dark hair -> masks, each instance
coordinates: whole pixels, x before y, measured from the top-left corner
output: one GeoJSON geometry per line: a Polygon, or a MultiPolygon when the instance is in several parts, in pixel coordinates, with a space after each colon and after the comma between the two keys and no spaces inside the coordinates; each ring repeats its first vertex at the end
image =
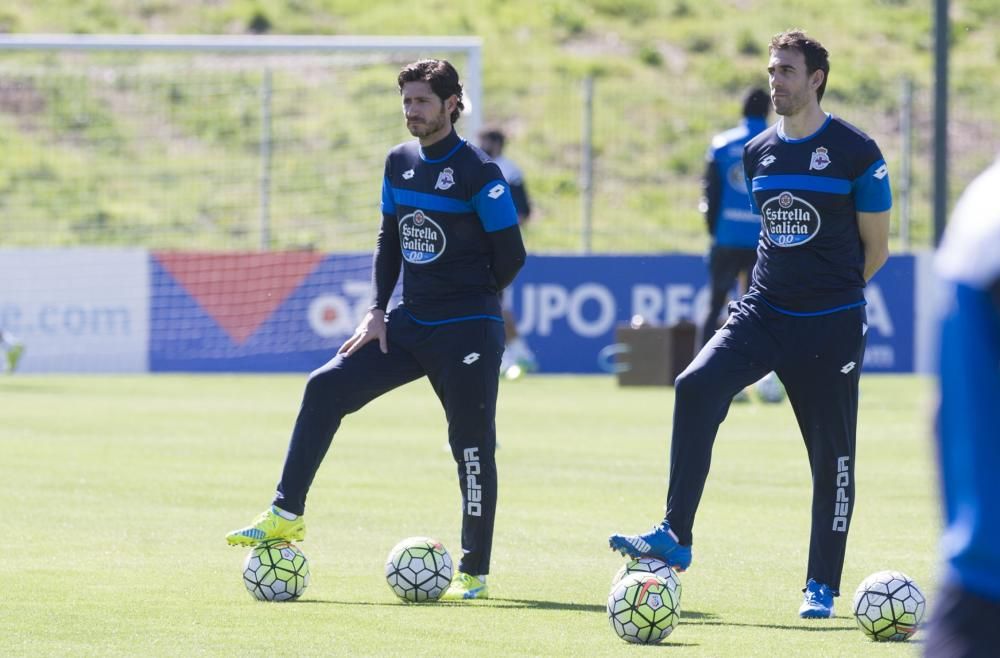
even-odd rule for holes
{"type": "Polygon", "coordinates": [[[815,70],[821,70],[824,74],[823,81],[817,89],[817,101],[821,101],[824,94],[829,74],[829,52],[817,41],[807,36],[802,30],[794,29],[777,34],[771,39],[769,50],[772,54],[775,50],[796,49],[803,53],[807,68],[807,74],[811,75],[815,70]]]}
{"type": "Polygon", "coordinates": [[[771,103],[769,94],[763,89],[759,87],[754,87],[747,90],[743,97],[743,117],[757,117],[766,118],[770,112],[771,103]]]}
{"type": "Polygon", "coordinates": [[[495,141],[502,147],[505,143],[506,137],[504,132],[500,128],[492,127],[488,127],[480,131],[479,136],[480,141],[486,140],[495,141]]]}
{"type": "Polygon", "coordinates": [[[429,83],[433,92],[443,101],[455,94],[458,101],[456,109],[451,113],[451,120],[453,124],[458,120],[464,107],[462,100],[463,88],[459,81],[458,71],[446,60],[426,59],[412,63],[402,68],[398,76],[398,86],[401,93],[405,83],[410,82],[423,81],[429,83]]]}

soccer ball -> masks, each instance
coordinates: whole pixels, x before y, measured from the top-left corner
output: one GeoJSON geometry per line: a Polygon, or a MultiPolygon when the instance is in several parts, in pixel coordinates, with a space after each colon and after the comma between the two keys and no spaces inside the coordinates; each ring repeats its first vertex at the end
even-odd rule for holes
{"type": "Polygon", "coordinates": [[[767,403],[778,403],[784,400],[785,394],[784,388],[778,376],[773,371],[755,383],[755,389],[757,394],[761,401],[767,403]]]}
{"type": "Polygon", "coordinates": [[[881,571],[871,575],[862,581],[856,590],[853,601],[853,611],[859,627],[870,638],[876,641],[904,641],[915,633],[925,614],[925,597],[916,584],[902,572],[894,571],[881,571]]]}
{"type": "Polygon", "coordinates": [[[257,599],[263,601],[287,601],[296,599],[303,593],[309,582],[309,566],[305,555],[292,543],[282,540],[272,540],[264,542],[250,550],[243,564],[243,580],[248,591],[257,599]]]}
{"type": "Polygon", "coordinates": [[[627,642],[639,644],[657,644],[671,633],[680,621],[680,606],[679,599],[664,579],[653,573],[636,572],[627,574],[612,587],[607,600],[607,610],[611,626],[619,637],[627,642]]]}
{"type": "Polygon", "coordinates": [[[662,578],[667,584],[679,604],[682,591],[680,580],[676,572],[668,565],[659,559],[647,557],[639,557],[631,560],[620,568],[612,580],[612,586],[616,585],[624,576],[634,573],[652,573],[662,578]]]}
{"type": "Polygon", "coordinates": [[[411,537],[401,541],[391,550],[385,565],[385,573],[388,584],[395,594],[405,601],[418,603],[438,600],[449,587],[453,572],[453,563],[450,555],[440,542],[426,537],[411,537]]]}

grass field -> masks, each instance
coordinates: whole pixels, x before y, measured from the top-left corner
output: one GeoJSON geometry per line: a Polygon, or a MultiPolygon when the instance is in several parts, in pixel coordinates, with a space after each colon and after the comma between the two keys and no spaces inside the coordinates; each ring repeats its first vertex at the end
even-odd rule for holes
{"type": "Polygon", "coordinates": [[[684,575],[682,623],[660,648],[641,649],[620,642],[609,627],[604,605],[611,578],[623,560],[606,548],[610,531],[644,529],[660,517],[665,493],[671,390],[619,388],[607,377],[535,377],[502,385],[499,420],[500,494],[489,602],[405,606],[392,595],[381,574],[386,553],[402,537],[425,534],[439,538],[455,555],[459,550],[458,494],[441,411],[427,383],[417,383],[387,396],[346,420],[311,491],[308,539],[300,545],[310,560],[313,580],[300,602],[257,604],[245,591],[239,574],[245,551],[226,547],[223,534],[255,516],[270,500],[304,379],[296,376],[97,376],[89,377],[8,377],[0,381],[0,494],[6,516],[0,576],[0,656],[272,655],[635,655],[638,650],[694,656],[915,656],[920,636],[904,645],[874,645],[864,638],[849,615],[850,592],[870,572],[890,568],[904,570],[922,586],[933,607],[937,573],[935,547],[939,523],[929,427],[933,387],[924,377],[865,376],[862,383],[856,510],[836,619],[806,622],[797,618],[807,550],[809,478],[805,454],[788,405],[735,405],[720,434],[697,528],[693,569],[684,575]]]}

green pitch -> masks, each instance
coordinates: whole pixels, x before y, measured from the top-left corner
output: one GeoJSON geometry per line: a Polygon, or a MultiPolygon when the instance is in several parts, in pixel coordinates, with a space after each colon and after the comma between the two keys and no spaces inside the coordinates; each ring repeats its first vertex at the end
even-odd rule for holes
{"type": "MultiPolygon", "coordinates": [[[[0,563],[0,656],[260,655],[632,655],[639,649],[620,642],[609,626],[604,607],[612,576],[624,561],[606,547],[609,532],[644,530],[662,516],[673,389],[619,389],[610,377],[531,377],[502,384],[498,423],[500,488],[489,602],[405,606],[390,590],[383,578],[383,560],[396,541],[415,534],[435,537],[459,557],[459,488],[445,441],[444,417],[426,381],[397,390],[346,420],[311,491],[307,540],[299,544],[311,562],[312,582],[298,603],[260,604],[248,596],[240,577],[245,550],[227,547],[224,533],[249,521],[270,502],[304,380],[295,376],[15,377],[0,379],[0,496],[4,513],[4,558],[0,563]]],[[[693,569],[683,576],[682,622],[665,643],[678,656],[793,656],[915,655],[921,635],[905,645],[876,647],[863,637],[849,614],[851,592],[866,575],[882,569],[903,570],[924,589],[933,615],[939,518],[929,430],[933,396],[929,379],[865,375],[862,384],[856,508],[837,617],[829,621],[798,620],[808,536],[809,476],[804,450],[789,405],[735,404],[717,440],[711,474],[698,518],[693,569]]]]}

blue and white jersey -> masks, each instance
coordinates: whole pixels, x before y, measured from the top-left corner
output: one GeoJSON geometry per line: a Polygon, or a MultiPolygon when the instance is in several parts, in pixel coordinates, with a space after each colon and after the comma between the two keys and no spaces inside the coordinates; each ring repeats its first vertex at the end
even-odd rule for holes
{"type": "Polygon", "coordinates": [[[890,210],[892,203],[887,166],[877,145],[870,137],[840,118],[829,115],[823,125],[812,135],[799,139],[792,139],[783,134],[781,121],[766,130],[746,144],[743,157],[745,172],[755,211],[761,214],[762,232],[751,290],[780,312],[806,315],[821,314],[864,304],[864,254],[858,226],[858,212],[880,212],[890,210]]]}
{"type": "Polygon", "coordinates": [[[716,135],[713,139],[706,155],[707,164],[715,169],[714,175],[719,184],[708,191],[719,198],[709,200],[709,207],[715,216],[709,220],[713,228],[714,244],[725,247],[744,248],[756,248],[760,233],[760,216],[753,209],[745,181],[742,158],[744,145],[767,127],[765,118],[745,118],[740,125],[716,135]]]}
{"type": "Polygon", "coordinates": [[[940,405],[937,425],[946,528],[942,541],[942,551],[948,567],[947,576],[968,590],[993,600],[1000,600],[1000,449],[1000,159],[968,186],[956,207],[935,260],[936,270],[945,288],[939,337],[939,363],[940,405]]]}
{"type": "Polygon", "coordinates": [[[403,262],[402,304],[416,319],[435,322],[484,316],[500,319],[501,311],[498,287],[491,270],[492,248],[487,234],[518,225],[518,219],[507,183],[499,169],[481,149],[468,143],[452,131],[449,136],[424,150],[416,139],[393,147],[386,160],[381,205],[383,214],[396,217],[403,262]]]}
{"type": "Polygon", "coordinates": [[[513,161],[501,155],[493,158],[510,187],[512,199],[519,218],[526,219],[530,216],[532,211],[531,204],[527,191],[527,188],[522,171],[513,161]]]}

